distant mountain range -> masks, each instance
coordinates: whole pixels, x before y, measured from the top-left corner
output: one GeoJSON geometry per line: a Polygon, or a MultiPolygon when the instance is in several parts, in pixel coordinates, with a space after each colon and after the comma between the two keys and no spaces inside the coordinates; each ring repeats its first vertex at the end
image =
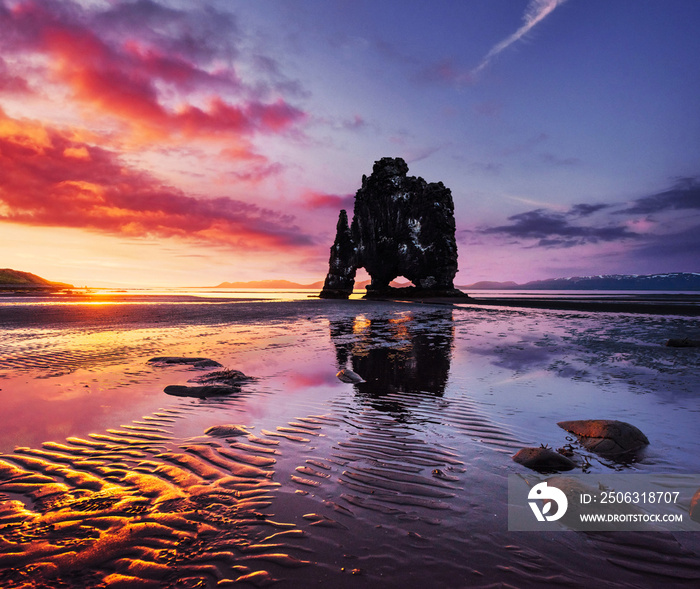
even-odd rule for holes
{"type": "Polygon", "coordinates": [[[238,288],[249,289],[289,289],[293,290],[306,289],[321,289],[323,285],[323,281],[321,281],[306,285],[286,280],[263,280],[259,281],[237,282],[224,282],[213,288],[240,289],[238,288]]]}
{"type": "MultiPolygon", "coordinates": [[[[537,280],[521,284],[511,281],[503,282],[483,281],[457,287],[466,291],[473,290],[647,290],[670,291],[700,291],[700,273],[667,273],[648,275],[604,275],[537,280]]],[[[223,282],[214,288],[240,289],[273,289],[316,290],[322,288],[324,282],[320,281],[309,284],[302,284],[285,280],[264,280],[244,282],[223,282]]],[[[366,288],[370,281],[363,281],[355,284],[356,289],[366,288]]],[[[392,286],[398,287],[409,286],[411,283],[392,282],[392,286]]]]}
{"type": "MultiPolygon", "coordinates": [[[[309,284],[302,284],[285,280],[264,280],[260,281],[236,282],[224,282],[213,288],[219,288],[236,289],[240,288],[247,289],[280,289],[303,290],[317,290],[323,287],[324,282],[320,281],[309,284]]],[[[368,280],[355,283],[355,289],[359,289],[366,288],[371,282],[368,280]]],[[[410,282],[401,283],[393,281],[390,284],[395,287],[411,286],[410,282]]]]}
{"type": "MultiPolygon", "coordinates": [[[[700,273],[667,273],[647,275],[604,275],[537,280],[521,284],[510,281],[504,282],[482,281],[467,285],[459,285],[458,288],[465,291],[476,290],[647,290],[670,291],[700,291],[700,273]]],[[[0,289],[8,290],[19,289],[61,289],[74,288],[73,285],[50,281],[31,273],[9,269],[0,269],[0,289]]],[[[239,289],[313,290],[319,290],[324,286],[322,281],[307,284],[303,284],[286,280],[262,280],[243,282],[224,282],[212,288],[239,289]]],[[[395,281],[390,284],[395,287],[411,286],[409,282],[399,282],[395,281]]],[[[355,284],[356,289],[366,288],[370,281],[362,281],[355,284]]]]}
{"type": "Polygon", "coordinates": [[[667,273],[663,274],[641,275],[603,275],[539,280],[520,284],[513,282],[496,282],[484,281],[457,287],[464,290],[647,290],[670,291],[700,291],[700,273],[667,273]]]}
{"type": "MultiPolygon", "coordinates": [[[[287,280],[252,280],[249,282],[223,282],[213,288],[266,288],[300,290],[315,290],[323,288],[323,280],[309,284],[301,284],[287,280]]],[[[388,284],[397,288],[404,286],[411,286],[411,282],[397,282],[394,280],[388,284]]],[[[366,288],[370,281],[364,280],[361,282],[355,282],[355,289],[366,288]]]]}
{"type": "Polygon", "coordinates": [[[62,283],[49,281],[34,274],[26,272],[9,269],[0,269],[0,289],[52,289],[73,288],[73,285],[62,283]]]}

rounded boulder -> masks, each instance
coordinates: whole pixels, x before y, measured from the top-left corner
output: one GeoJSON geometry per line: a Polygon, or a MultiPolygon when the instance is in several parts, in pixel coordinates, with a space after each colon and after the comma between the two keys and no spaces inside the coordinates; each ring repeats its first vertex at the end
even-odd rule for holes
{"type": "Polygon", "coordinates": [[[359,375],[353,371],[349,369],[343,369],[336,374],[337,378],[343,382],[348,383],[356,384],[365,382],[363,378],[359,375]]]}
{"type": "Polygon", "coordinates": [[[210,427],[204,432],[206,435],[222,437],[228,437],[248,435],[251,433],[243,426],[234,424],[226,424],[224,425],[218,425],[210,427]]]}
{"type": "Polygon", "coordinates": [[[526,467],[539,472],[546,472],[565,471],[572,470],[576,465],[573,461],[568,458],[549,448],[543,447],[526,447],[518,451],[512,458],[516,462],[526,467]]]}
{"type": "Polygon", "coordinates": [[[614,420],[575,420],[558,422],[559,426],[578,437],[581,445],[590,450],[599,454],[613,457],[636,452],[642,449],[649,444],[648,438],[636,427],[626,422],[614,420]]]}
{"type": "Polygon", "coordinates": [[[692,520],[700,523],[700,489],[698,489],[694,495],[691,500],[689,512],[690,516],[692,520]]]}

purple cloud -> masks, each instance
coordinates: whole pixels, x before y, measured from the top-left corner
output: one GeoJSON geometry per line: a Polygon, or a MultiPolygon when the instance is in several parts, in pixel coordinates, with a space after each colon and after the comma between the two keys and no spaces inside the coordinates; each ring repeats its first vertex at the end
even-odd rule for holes
{"type": "Polygon", "coordinates": [[[576,205],[569,213],[565,214],[556,213],[539,209],[508,217],[512,224],[486,228],[480,232],[487,234],[501,234],[518,239],[538,239],[537,247],[570,247],[587,243],[593,243],[615,241],[640,237],[637,233],[632,232],[626,226],[584,226],[572,224],[567,217],[574,216],[581,216],[580,210],[586,211],[588,207],[597,205],[576,205]]]}
{"type": "Polygon", "coordinates": [[[700,180],[696,177],[687,177],[679,179],[671,189],[660,193],[636,199],[632,205],[614,213],[616,214],[641,214],[645,215],[672,210],[700,210],[700,180]]]}

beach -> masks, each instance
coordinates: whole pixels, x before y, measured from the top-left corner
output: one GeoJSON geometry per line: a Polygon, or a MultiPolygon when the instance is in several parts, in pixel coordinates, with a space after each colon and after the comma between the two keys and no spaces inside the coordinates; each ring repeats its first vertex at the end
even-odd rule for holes
{"type": "MultiPolygon", "coordinates": [[[[699,338],[697,319],[664,303],[662,312],[575,308],[524,308],[519,306],[350,300],[209,297],[141,294],[95,298],[32,297],[0,300],[0,393],[3,405],[0,439],[0,587],[340,587],[692,587],[699,581],[700,536],[695,532],[546,532],[509,532],[507,502],[509,474],[533,482],[544,478],[510,459],[521,447],[575,445],[592,485],[606,471],[682,475],[700,473],[700,349],[665,347],[668,338],[699,338]],[[632,423],[647,435],[650,446],[633,461],[621,464],[586,451],[556,422],[582,419],[616,419],[632,423]],[[218,368],[148,362],[154,357],[204,357],[251,377],[226,396],[174,397],[163,392],[168,385],[187,385],[218,368]],[[356,372],[364,382],[345,383],[335,375],[343,368],[356,372]]],[[[677,507],[687,511],[692,488],[677,507]]]]}

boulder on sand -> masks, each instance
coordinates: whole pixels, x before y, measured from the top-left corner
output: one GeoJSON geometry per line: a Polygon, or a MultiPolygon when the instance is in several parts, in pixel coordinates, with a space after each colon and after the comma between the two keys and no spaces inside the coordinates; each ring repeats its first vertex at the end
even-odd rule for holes
{"type": "Polygon", "coordinates": [[[250,435],[250,432],[244,427],[246,426],[231,424],[227,424],[223,425],[218,425],[210,427],[203,433],[210,436],[227,437],[250,435]]]}
{"type": "Polygon", "coordinates": [[[165,387],[164,392],[169,395],[183,397],[189,397],[204,398],[208,397],[230,395],[230,394],[240,392],[240,389],[228,386],[220,386],[212,385],[196,386],[170,385],[165,387]]]}
{"type": "Polygon", "coordinates": [[[231,386],[238,386],[242,383],[253,380],[254,378],[247,376],[242,372],[234,369],[227,369],[207,373],[190,380],[190,382],[196,382],[200,384],[217,384],[231,386]]]}
{"type": "Polygon", "coordinates": [[[220,363],[210,359],[201,357],[155,357],[148,360],[148,364],[169,365],[190,365],[197,368],[222,367],[220,363]]]}
{"type": "Polygon", "coordinates": [[[530,447],[522,448],[511,458],[516,462],[526,467],[539,472],[544,472],[565,471],[572,470],[576,465],[572,460],[549,448],[543,446],[539,447],[530,447]]]}
{"type": "Polygon", "coordinates": [[[356,384],[366,382],[360,375],[353,371],[349,369],[343,369],[336,374],[337,378],[343,382],[356,384]]]}
{"type": "Polygon", "coordinates": [[[557,422],[559,426],[578,437],[582,446],[601,455],[609,457],[620,457],[624,455],[628,455],[640,450],[649,444],[647,437],[636,427],[628,423],[615,420],[574,420],[557,422]]]}
{"type": "MultiPolygon", "coordinates": [[[[192,379],[188,382],[196,382],[199,386],[175,385],[169,385],[164,389],[164,393],[175,396],[203,398],[208,397],[227,395],[241,392],[241,384],[254,379],[237,370],[229,369],[211,372],[197,378],[192,379]]],[[[208,359],[199,359],[193,358],[188,360],[195,360],[199,361],[208,359]]],[[[173,362],[177,364],[184,364],[187,362],[173,362]]],[[[198,367],[197,362],[192,365],[198,367]]],[[[209,365],[204,365],[201,367],[206,367],[209,365]]],[[[222,365],[214,363],[218,366],[222,365]]]]}
{"type": "Polygon", "coordinates": [[[698,489],[694,495],[691,500],[689,512],[691,519],[697,522],[700,522],[700,489],[698,489]]]}

